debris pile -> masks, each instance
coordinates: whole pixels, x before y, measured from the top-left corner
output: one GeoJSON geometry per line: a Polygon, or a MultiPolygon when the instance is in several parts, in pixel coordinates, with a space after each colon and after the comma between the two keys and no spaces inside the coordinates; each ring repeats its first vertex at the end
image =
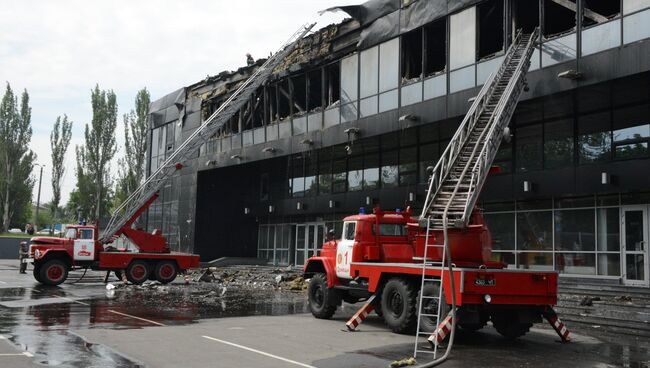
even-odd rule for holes
{"type": "Polygon", "coordinates": [[[273,315],[308,312],[305,291],[309,281],[303,279],[301,271],[292,267],[282,268],[267,266],[228,266],[226,267],[213,267],[193,270],[184,275],[180,275],[174,283],[162,284],[157,281],[148,281],[140,285],[134,285],[120,281],[114,281],[106,285],[106,297],[114,302],[122,302],[129,303],[136,299],[142,306],[160,310],[167,310],[176,317],[180,311],[185,310],[188,316],[200,315],[204,317],[214,317],[248,315],[254,314],[263,315],[273,315]]]}
{"type": "Polygon", "coordinates": [[[303,291],[307,289],[308,282],[300,274],[299,270],[295,269],[291,266],[284,268],[276,268],[265,266],[231,266],[221,268],[211,267],[193,271],[187,275],[190,280],[194,282],[216,283],[226,287],[231,287],[261,289],[278,290],[303,291]]]}

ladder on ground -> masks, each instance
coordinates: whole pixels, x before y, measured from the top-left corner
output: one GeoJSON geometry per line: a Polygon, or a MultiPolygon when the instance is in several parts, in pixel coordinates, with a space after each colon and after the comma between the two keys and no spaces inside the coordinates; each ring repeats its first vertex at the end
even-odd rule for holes
{"type": "MultiPolygon", "coordinates": [[[[422,335],[430,335],[432,331],[423,331],[421,322],[423,318],[433,318],[436,326],[442,321],[440,313],[446,309],[441,304],[444,271],[439,280],[426,275],[428,270],[435,268],[446,268],[447,229],[451,227],[462,228],[467,226],[474,207],[509,123],[526,83],[525,77],[530,65],[530,61],[538,35],[538,28],[525,35],[521,30],[517,32],[499,69],[491,75],[483,86],[447,147],[431,173],[427,195],[420,218],[420,228],[427,228],[427,232],[422,267],[422,282],[418,306],[418,322],[414,356],[423,351],[419,346],[422,335]],[[429,235],[431,230],[442,230],[444,235],[443,244],[430,244],[429,235]],[[442,262],[432,262],[429,256],[436,247],[443,248],[442,262]],[[438,286],[438,295],[423,295],[427,284],[438,286]],[[427,299],[438,305],[437,315],[429,316],[427,299]]],[[[437,356],[437,345],[433,345],[434,360],[437,356]]]]}
{"type": "Polygon", "coordinates": [[[207,119],[161,164],[159,168],[155,171],[115,210],[100,239],[101,243],[109,243],[115,236],[119,235],[120,230],[165,184],[183,164],[196,156],[199,149],[204,144],[225,125],[227,121],[247,103],[258,88],[270,77],[274,70],[296,47],[298,42],[314,27],[315,23],[301,26],[279,50],[275,53],[232,93],[228,99],[207,119]]]}

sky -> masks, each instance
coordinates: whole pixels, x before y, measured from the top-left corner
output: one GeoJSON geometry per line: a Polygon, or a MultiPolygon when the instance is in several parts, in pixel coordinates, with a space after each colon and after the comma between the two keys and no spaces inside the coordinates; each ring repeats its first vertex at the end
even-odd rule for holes
{"type": "MultiPolygon", "coordinates": [[[[119,150],[112,164],[112,172],[116,172],[117,158],[122,156],[124,139],[122,115],[133,109],[136,92],[146,86],[153,101],[173,91],[225,70],[234,70],[246,64],[246,52],[257,58],[264,57],[281,46],[303,23],[317,22],[316,29],[342,20],[347,14],[341,12],[318,15],[318,11],[337,5],[359,4],[363,0],[249,0],[245,1],[199,0],[174,1],[162,0],[56,0],[0,0],[0,68],[1,96],[5,89],[4,83],[9,82],[16,94],[26,88],[31,97],[33,134],[30,148],[38,155],[37,162],[45,166],[42,181],[41,204],[52,200],[50,147],[49,136],[57,116],[65,114],[74,122],[71,144],[66,155],[66,171],[62,185],[62,206],[75,186],[75,145],[83,144],[83,127],[91,121],[90,91],[97,84],[103,89],[111,89],[116,93],[119,111],[117,138],[119,150]]],[[[38,182],[34,188],[34,203],[37,198],[38,182]]],[[[37,181],[39,168],[35,166],[34,175],[37,181]]]]}

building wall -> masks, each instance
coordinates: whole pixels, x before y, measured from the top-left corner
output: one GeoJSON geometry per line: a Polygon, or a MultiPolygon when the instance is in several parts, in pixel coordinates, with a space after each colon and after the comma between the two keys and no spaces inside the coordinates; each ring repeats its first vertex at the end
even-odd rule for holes
{"type": "MultiPolygon", "coordinates": [[[[228,241],[215,243],[208,234],[218,222],[216,215],[204,224],[199,224],[224,203],[229,203],[232,221],[224,228],[248,233],[231,243],[247,242],[245,254],[255,240],[247,236],[257,231],[267,234],[267,240],[256,239],[264,256],[269,256],[269,234],[273,232],[273,244],[296,240],[296,223],[330,223],[361,207],[378,202],[389,208],[419,205],[424,196],[425,166],[433,164],[468,108],[470,99],[493,70],[497,69],[515,28],[528,29],[542,23],[543,41],[533,55],[528,90],[524,95],[511,125],[514,133],[513,143],[503,146],[496,162],[505,172],[489,179],[482,198],[488,202],[514,200],[523,203],[541,198],[555,204],[563,196],[594,197],[601,194],[640,193],[650,189],[644,169],[648,167],[647,136],[639,132],[647,127],[648,73],[650,66],[650,1],[623,0],[609,20],[598,24],[570,15],[550,1],[542,1],[530,12],[530,2],[492,0],[463,9],[397,37],[338,59],[279,78],[260,91],[265,103],[263,118],[251,126],[214,137],[181,173],[179,189],[163,199],[161,218],[155,217],[148,223],[163,226],[165,233],[176,234],[181,248],[210,253],[209,258],[225,254],[228,241]],[[558,78],[558,74],[572,70],[582,73],[581,80],[558,78]],[[603,186],[599,181],[604,171],[617,181],[603,186]],[[351,142],[347,129],[359,128],[361,135],[351,142]],[[504,37],[485,39],[500,27],[504,37]],[[533,191],[523,192],[523,181],[531,182],[533,191]],[[313,101],[315,77],[321,89],[313,101]],[[501,22],[486,16],[501,12],[501,22]],[[166,206],[173,214],[165,224],[166,206]],[[268,186],[269,195],[257,197],[268,186]],[[207,187],[221,189],[210,195],[207,187]],[[239,189],[251,187],[253,195],[239,189]],[[605,152],[598,142],[610,147],[605,152]],[[338,84],[329,80],[338,75],[338,84]],[[349,156],[344,146],[353,148],[349,156]],[[304,105],[299,110],[293,102],[304,105]],[[287,98],[280,89],[289,91],[287,98]]],[[[200,104],[187,93],[184,114],[175,114],[182,129],[180,137],[186,137],[201,121],[200,104]]],[[[176,93],[157,101],[156,111],[166,111],[164,123],[151,123],[154,129],[173,123],[176,93]]],[[[546,206],[555,220],[555,208],[546,206]]],[[[586,4],[578,1],[579,10],[586,4]]],[[[176,146],[180,142],[175,130],[176,146]]]]}

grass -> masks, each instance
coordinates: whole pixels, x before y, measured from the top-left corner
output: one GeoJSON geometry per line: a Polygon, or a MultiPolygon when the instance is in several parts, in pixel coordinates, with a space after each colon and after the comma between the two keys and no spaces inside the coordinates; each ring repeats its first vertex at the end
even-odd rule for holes
{"type": "Polygon", "coordinates": [[[7,233],[0,233],[0,238],[30,238],[33,236],[23,233],[19,234],[7,233]]]}

